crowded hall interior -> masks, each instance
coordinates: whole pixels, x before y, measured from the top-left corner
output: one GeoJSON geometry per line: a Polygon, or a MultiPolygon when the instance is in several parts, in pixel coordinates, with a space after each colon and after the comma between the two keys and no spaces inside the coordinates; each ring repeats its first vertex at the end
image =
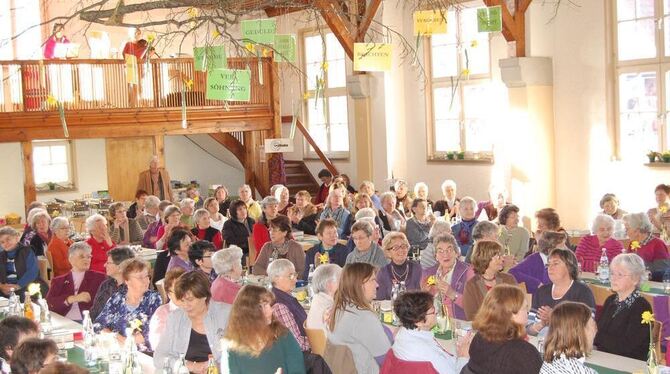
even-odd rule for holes
{"type": "Polygon", "coordinates": [[[138,374],[419,374],[555,374],[670,373],[670,92],[670,0],[0,0],[0,374],[85,373],[138,374]]]}

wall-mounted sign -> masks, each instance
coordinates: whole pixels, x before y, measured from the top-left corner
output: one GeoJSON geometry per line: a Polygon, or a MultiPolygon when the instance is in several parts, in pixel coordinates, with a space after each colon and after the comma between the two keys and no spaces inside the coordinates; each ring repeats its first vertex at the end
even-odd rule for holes
{"type": "Polygon", "coordinates": [[[288,138],[277,138],[273,139],[265,139],[265,153],[274,153],[293,152],[294,148],[292,140],[288,138]]]}

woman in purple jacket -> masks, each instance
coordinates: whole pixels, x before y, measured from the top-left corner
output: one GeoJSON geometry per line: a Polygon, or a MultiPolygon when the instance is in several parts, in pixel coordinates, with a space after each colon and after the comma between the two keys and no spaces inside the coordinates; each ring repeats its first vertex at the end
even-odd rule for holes
{"type": "Polygon", "coordinates": [[[381,268],[377,274],[377,280],[378,286],[376,299],[381,300],[386,300],[391,299],[393,285],[403,281],[407,290],[419,290],[422,270],[420,264],[412,261],[408,259],[409,243],[405,235],[400,232],[391,232],[385,236],[382,242],[382,246],[385,256],[391,260],[387,265],[381,268]]]}
{"type": "Polygon", "coordinates": [[[442,304],[446,306],[449,312],[450,316],[459,319],[465,319],[465,313],[462,307],[463,292],[467,281],[474,276],[474,272],[470,265],[459,260],[460,250],[455,238],[450,234],[443,234],[436,236],[433,240],[433,244],[435,248],[435,258],[438,263],[434,266],[424,269],[421,282],[421,289],[442,297],[442,304]]]}
{"type": "Polygon", "coordinates": [[[568,249],[565,244],[566,238],[566,234],[562,232],[552,231],[543,231],[538,240],[538,251],[528,256],[521,262],[509,270],[509,274],[513,275],[518,283],[525,283],[527,292],[533,294],[541,285],[551,283],[546,266],[549,252],[556,248],[561,248],[568,249]]]}

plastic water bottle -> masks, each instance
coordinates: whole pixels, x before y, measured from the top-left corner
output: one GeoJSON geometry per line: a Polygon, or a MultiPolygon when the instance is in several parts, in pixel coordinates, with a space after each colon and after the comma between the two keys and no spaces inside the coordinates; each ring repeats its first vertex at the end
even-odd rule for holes
{"type": "Polygon", "coordinates": [[[308,273],[307,282],[308,286],[307,284],[308,297],[311,303],[311,301],[314,295],[313,282],[313,278],[315,269],[314,268],[314,264],[310,264],[308,273]]]}
{"type": "Polygon", "coordinates": [[[603,283],[607,283],[609,280],[609,262],[607,257],[606,250],[605,248],[602,248],[602,255],[601,255],[598,267],[598,276],[599,280],[603,283]]]}
{"type": "Polygon", "coordinates": [[[664,291],[666,294],[670,294],[670,268],[668,268],[664,273],[663,277],[663,281],[664,291]]]}
{"type": "Polygon", "coordinates": [[[398,294],[398,296],[401,295],[407,291],[405,281],[401,281],[399,285],[398,294]]]}
{"type": "Polygon", "coordinates": [[[9,300],[8,298],[9,306],[9,315],[14,316],[22,316],[23,314],[21,305],[19,297],[16,294],[13,289],[10,291],[9,300]]]}
{"type": "MultiPolygon", "coordinates": [[[[392,306],[397,298],[400,294],[400,284],[396,283],[394,283],[392,287],[392,297],[391,295],[392,302],[392,306]]],[[[392,323],[395,327],[399,325],[399,320],[394,310],[393,309],[392,313],[393,319],[392,318],[392,323]]]]}
{"type": "Polygon", "coordinates": [[[190,374],[185,361],[185,355],[181,353],[179,359],[175,365],[173,372],[173,374],[190,374]]]}
{"type": "Polygon", "coordinates": [[[52,327],[50,311],[48,307],[48,304],[46,300],[41,297],[38,301],[40,308],[40,326],[42,334],[48,334],[52,332],[52,327]]]}
{"type": "Polygon", "coordinates": [[[163,368],[162,370],[163,374],[173,374],[173,357],[169,356],[165,358],[163,368]]]}
{"type": "Polygon", "coordinates": [[[86,363],[91,366],[95,365],[96,359],[94,351],[95,339],[95,333],[93,328],[93,324],[90,316],[89,311],[85,310],[82,314],[83,314],[83,319],[82,323],[83,327],[84,347],[85,359],[86,363]]]}

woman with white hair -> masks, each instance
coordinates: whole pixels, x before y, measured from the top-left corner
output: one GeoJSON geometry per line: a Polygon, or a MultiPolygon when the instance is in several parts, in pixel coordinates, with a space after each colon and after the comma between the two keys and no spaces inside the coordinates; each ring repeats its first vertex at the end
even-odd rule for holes
{"type": "Polygon", "coordinates": [[[427,184],[423,182],[419,182],[414,185],[414,198],[417,199],[422,199],[426,201],[428,205],[429,211],[430,212],[432,212],[433,201],[429,199],[429,189],[427,184]]]}
{"type": "Polygon", "coordinates": [[[321,220],[330,218],[336,221],[338,225],[338,236],[345,239],[344,235],[348,227],[348,222],[350,219],[350,213],[344,206],[344,192],[340,189],[332,189],[330,192],[324,209],[320,217],[321,220]]]}
{"type": "Polygon", "coordinates": [[[389,262],[381,248],[373,238],[374,230],[373,222],[367,219],[361,219],[352,226],[352,231],[351,238],[355,246],[354,250],[347,255],[346,264],[361,262],[367,263],[373,265],[378,269],[386,266],[389,262]]]}
{"type": "Polygon", "coordinates": [[[395,193],[396,203],[395,208],[402,212],[406,217],[412,216],[411,207],[412,196],[410,196],[408,183],[404,180],[397,180],[394,184],[393,188],[395,193]]]}
{"type": "Polygon", "coordinates": [[[459,206],[460,198],[456,197],[457,187],[456,183],[453,180],[449,179],[443,182],[441,186],[441,190],[443,195],[442,199],[435,202],[433,209],[434,212],[439,212],[441,216],[447,219],[454,217],[459,215],[459,206]]]}
{"type": "Polygon", "coordinates": [[[115,247],[116,245],[112,240],[107,225],[107,221],[105,217],[99,214],[93,214],[86,219],[85,224],[86,228],[90,235],[90,237],[86,242],[92,249],[90,270],[105,274],[105,263],[107,260],[107,252],[115,247]]]}
{"type": "MultiPolygon", "coordinates": [[[[430,241],[426,246],[424,250],[420,252],[420,262],[423,269],[429,268],[435,266],[437,262],[435,254],[435,247],[433,243],[434,239],[438,236],[447,234],[451,235],[451,226],[448,222],[441,220],[436,220],[430,230],[428,234],[430,241]]],[[[459,257],[460,255],[460,248],[459,250],[459,257]]]]}
{"type": "Polygon", "coordinates": [[[35,234],[30,241],[30,245],[36,256],[45,256],[45,251],[53,235],[50,229],[51,218],[46,210],[40,210],[31,216],[30,225],[35,234]]]}
{"type": "Polygon", "coordinates": [[[195,222],[193,217],[195,209],[195,201],[190,198],[185,198],[180,201],[179,206],[181,210],[182,214],[180,220],[181,224],[190,229],[194,227],[195,222]]]}
{"type": "Polygon", "coordinates": [[[598,214],[594,220],[591,228],[592,234],[583,237],[578,244],[575,254],[583,271],[591,272],[595,272],[599,263],[603,247],[606,251],[609,262],[615,257],[623,251],[623,244],[612,237],[614,231],[615,221],[611,216],[604,214],[598,214]]]}
{"type": "Polygon", "coordinates": [[[223,245],[223,237],[221,232],[215,228],[211,227],[210,222],[210,213],[205,209],[200,208],[194,212],[193,219],[195,226],[191,229],[191,233],[197,238],[201,240],[205,240],[210,242],[214,245],[216,249],[221,249],[223,245]]]}
{"type": "Polygon", "coordinates": [[[30,241],[33,237],[36,234],[30,225],[30,223],[32,220],[32,216],[41,210],[46,211],[46,204],[39,202],[35,201],[30,203],[27,209],[26,219],[26,223],[24,226],[24,230],[20,238],[20,243],[26,246],[30,246],[30,241]]]}
{"type": "Polygon", "coordinates": [[[452,226],[452,232],[458,243],[461,251],[461,256],[466,256],[473,246],[474,241],[472,236],[473,230],[478,221],[476,218],[475,211],[477,203],[472,197],[464,197],[459,204],[459,208],[462,220],[458,223],[452,226]]]}
{"type": "Polygon", "coordinates": [[[89,270],[91,262],[91,248],[86,242],[78,242],[69,247],[68,253],[68,257],[72,270],[66,274],[54,278],[51,282],[51,286],[46,296],[46,299],[50,310],[58,314],[75,321],[82,321],[82,310],[90,310],[100,285],[106,278],[105,274],[92,271],[89,270]]]}
{"type": "MultiPolygon", "coordinates": [[[[479,221],[474,227],[472,231],[473,246],[470,249],[466,255],[465,261],[470,264],[470,262],[475,245],[480,241],[493,241],[498,242],[499,229],[498,225],[492,222],[488,221],[479,221]]],[[[501,256],[503,256],[506,254],[502,251],[501,256]]]]}
{"type": "Polygon", "coordinates": [[[212,257],[212,264],[218,277],[212,284],[211,288],[212,296],[212,300],[229,304],[233,304],[235,298],[241,287],[241,280],[243,272],[242,264],[243,250],[236,246],[231,246],[216,252],[212,257]]]}
{"type": "Polygon", "coordinates": [[[272,306],[273,314],[294,336],[303,352],[309,351],[310,347],[304,328],[304,325],[307,318],[307,313],[297,299],[290,294],[295,288],[298,275],[292,262],[287,259],[278,259],[270,263],[267,269],[268,277],[272,285],[272,291],[275,296],[275,302],[272,306]]]}
{"type": "Polygon", "coordinates": [[[396,198],[394,192],[385,192],[380,197],[382,209],[379,212],[379,217],[382,221],[385,232],[396,231],[400,231],[405,226],[406,218],[404,214],[396,208],[396,198]]]}
{"type": "Polygon", "coordinates": [[[144,208],[143,212],[138,212],[138,217],[137,215],[136,220],[142,230],[143,233],[146,232],[150,224],[154,222],[159,221],[161,219],[159,206],[161,201],[155,196],[151,195],[147,196],[144,204],[144,208]]]}
{"type": "Polygon", "coordinates": [[[48,247],[46,254],[55,278],[70,272],[71,266],[68,260],[68,249],[73,242],[69,238],[70,227],[67,218],[63,217],[55,217],[51,223],[51,229],[53,235],[48,247]]]}
{"type": "Polygon", "coordinates": [[[266,196],[261,202],[262,213],[260,219],[256,221],[253,227],[252,232],[254,244],[257,252],[256,257],[260,252],[261,248],[268,242],[270,241],[270,221],[279,216],[278,210],[279,202],[274,196],[266,196]]]}
{"type": "Polygon", "coordinates": [[[599,203],[600,207],[603,209],[602,214],[606,214],[616,220],[622,219],[624,215],[629,213],[619,208],[620,202],[616,195],[611,193],[606,193],[601,199],[599,203]]]}
{"type": "Polygon", "coordinates": [[[315,294],[311,302],[310,308],[306,320],[305,327],[309,329],[320,329],[327,330],[327,328],[324,317],[329,312],[332,307],[334,302],[333,298],[339,284],[339,280],[342,270],[340,266],[336,264],[325,264],[316,269],[313,276],[312,285],[315,294]]]}
{"type": "Polygon", "coordinates": [[[276,188],[273,195],[279,202],[278,207],[278,213],[284,215],[288,215],[289,208],[293,205],[290,201],[290,194],[288,189],[286,186],[279,184],[276,188]]]}
{"type": "Polygon", "coordinates": [[[641,257],[633,253],[626,253],[616,256],[610,265],[611,290],[616,293],[608,297],[604,303],[597,325],[598,329],[594,340],[594,344],[598,350],[639,360],[646,361],[649,348],[650,335],[649,327],[640,323],[642,312],[652,312],[652,307],[639,291],[639,287],[645,273],[645,264],[641,257]]]}
{"type": "Polygon", "coordinates": [[[663,272],[667,269],[670,255],[664,242],[660,239],[653,236],[652,231],[653,227],[647,215],[643,213],[633,213],[624,216],[623,220],[627,236],[631,241],[629,245],[628,252],[633,252],[638,254],[644,261],[646,265],[651,268],[653,278],[658,278],[654,272],[663,272]]]}

